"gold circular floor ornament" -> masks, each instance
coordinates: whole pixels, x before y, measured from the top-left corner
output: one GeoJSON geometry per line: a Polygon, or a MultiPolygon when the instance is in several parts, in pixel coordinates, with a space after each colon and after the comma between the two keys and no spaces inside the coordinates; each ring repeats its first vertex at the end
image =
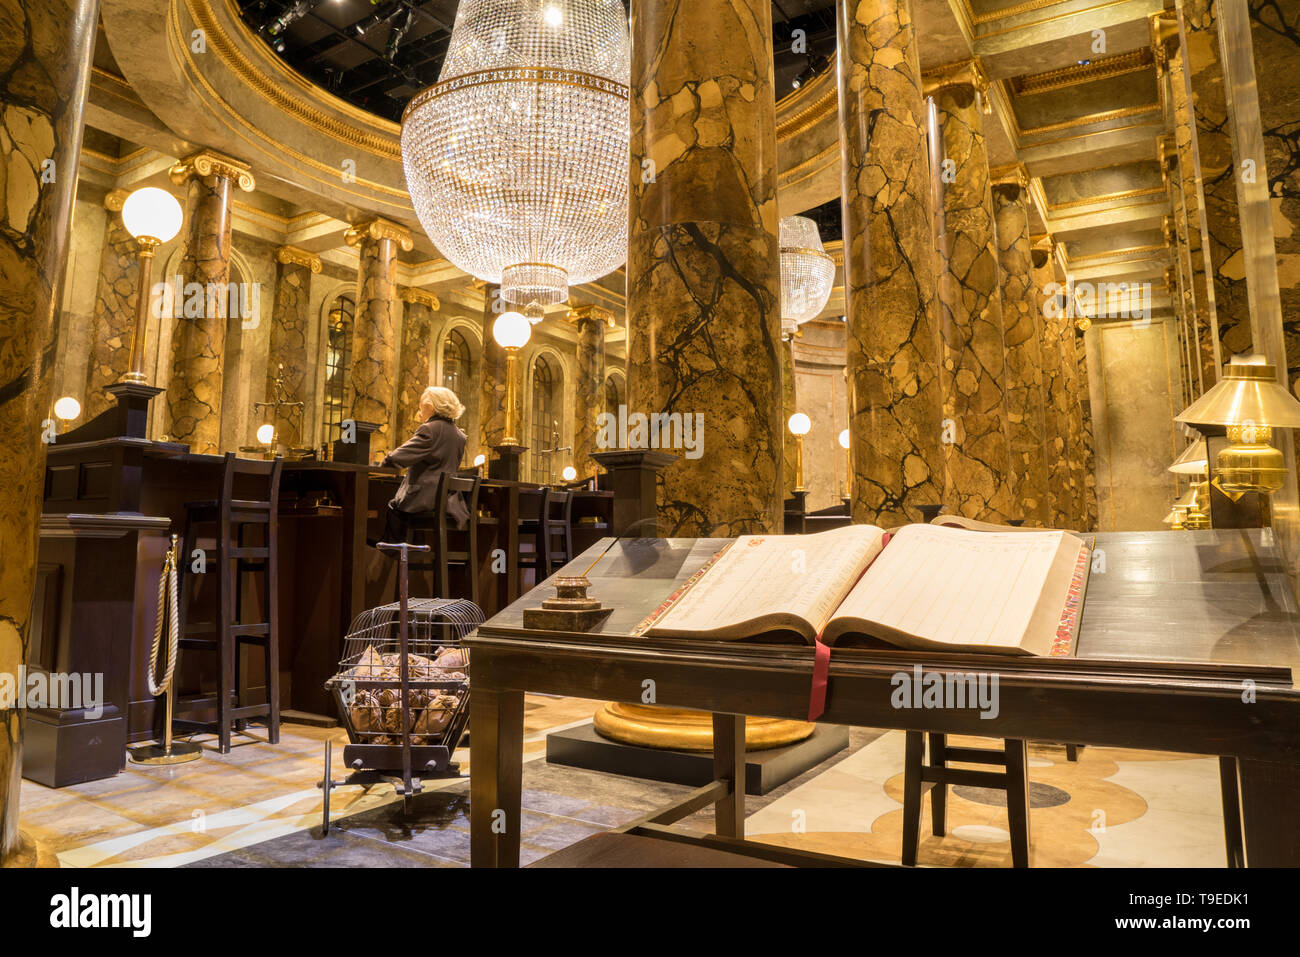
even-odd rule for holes
{"type": "MultiPolygon", "coordinates": [[[[657,706],[607,703],[594,715],[594,728],[603,736],[622,743],[669,750],[708,752],[713,750],[712,715],[708,712],[657,706]]],[[[786,746],[808,738],[816,728],[813,723],[766,717],[746,717],[746,750],[757,751],[786,746]]]]}

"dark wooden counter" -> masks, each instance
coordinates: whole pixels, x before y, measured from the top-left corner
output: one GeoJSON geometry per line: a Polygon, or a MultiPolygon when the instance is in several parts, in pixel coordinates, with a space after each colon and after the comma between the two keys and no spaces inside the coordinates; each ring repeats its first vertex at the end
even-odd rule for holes
{"type": "MultiPolygon", "coordinates": [[[[1300,692],[1293,687],[1292,666],[1300,661],[1300,613],[1286,581],[1282,558],[1266,532],[1251,530],[1095,535],[1098,567],[1089,584],[1076,658],[1047,659],[837,648],[833,651],[824,721],[837,724],[1020,738],[1225,756],[1235,760],[1247,864],[1300,865],[1300,825],[1291,802],[1300,785],[1300,692]],[[916,665],[939,673],[978,672],[999,678],[999,712],[991,719],[974,710],[911,710],[892,707],[893,676],[916,665]]],[[[814,652],[808,647],[631,636],[632,629],[722,544],[722,539],[622,542],[593,569],[591,593],[616,610],[587,635],[523,628],[522,609],[541,603],[546,588],[527,594],[469,636],[475,659],[470,734],[475,747],[487,746],[472,762],[472,863],[477,866],[518,866],[524,691],[639,703],[646,680],[654,680],[658,704],[712,711],[726,763],[743,762],[743,721],[728,716],[751,714],[796,719],[807,717],[814,652]],[[494,826],[493,811],[505,810],[505,827],[494,826]]],[[[723,778],[694,795],[682,808],[717,805],[722,838],[732,846],[743,838],[743,792],[723,778]]],[[[678,812],[649,821],[645,833],[681,817],[678,812]]],[[[571,564],[576,568],[594,559],[595,549],[571,564]]]]}

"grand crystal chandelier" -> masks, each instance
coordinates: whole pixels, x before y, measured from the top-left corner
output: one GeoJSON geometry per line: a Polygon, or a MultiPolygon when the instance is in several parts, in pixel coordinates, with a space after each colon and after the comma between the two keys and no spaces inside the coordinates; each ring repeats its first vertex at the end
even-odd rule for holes
{"type": "Polygon", "coordinates": [[[439,82],[414,97],[402,115],[401,148],[407,185],[420,222],[443,256],[463,271],[501,287],[504,301],[523,306],[533,319],[541,316],[541,306],[566,301],[569,286],[590,282],[618,268],[626,259],[628,174],[630,53],[627,20],[621,0],[461,0],[439,82]]]}
{"type": "Polygon", "coordinates": [[[815,221],[802,215],[781,218],[779,225],[779,237],[781,280],[781,314],[783,331],[789,334],[799,325],[817,316],[827,304],[833,287],[835,268],[833,260],[825,253],[815,221]]]}

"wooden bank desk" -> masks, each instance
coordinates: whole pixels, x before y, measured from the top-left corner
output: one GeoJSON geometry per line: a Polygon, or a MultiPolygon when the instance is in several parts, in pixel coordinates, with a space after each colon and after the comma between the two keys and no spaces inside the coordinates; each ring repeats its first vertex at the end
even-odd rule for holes
{"type": "MultiPolygon", "coordinates": [[[[1293,803],[1300,790],[1300,692],[1293,687],[1292,669],[1300,666],[1300,613],[1270,532],[1255,530],[1097,534],[1094,545],[1106,564],[1090,577],[1075,658],[1058,659],[837,648],[832,651],[824,721],[832,724],[942,732],[1220,756],[1236,785],[1224,800],[1240,799],[1241,834],[1227,834],[1229,853],[1243,841],[1247,865],[1300,865],[1300,818],[1293,803]],[[999,677],[999,712],[984,719],[977,710],[895,709],[891,677],[916,665],[932,672],[980,672],[999,677]]],[[[826,863],[827,857],[743,841],[744,714],[796,719],[807,717],[813,662],[811,647],[631,636],[635,626],[724,543],[719,539],[659,539],[618,544],[589,574],[592,594],[615,611],[587,634],[524,629],[521,612],[553,592],[546,586],[535,589],[483,625],[466,640],[473,653],[471,821],[473,866],[519,866],[524,691],[639,703],[647,680],[654,682],[656,704],[714,712],[716,781],[622,829],[628,833],[757,854],[784,863],[826,863]],[[716,808],[717,836],[697,836],[669,825],[711,804],[716,808]]],[[[600,543],[557,574],[576,574],[599,555],[600,543]]]]}

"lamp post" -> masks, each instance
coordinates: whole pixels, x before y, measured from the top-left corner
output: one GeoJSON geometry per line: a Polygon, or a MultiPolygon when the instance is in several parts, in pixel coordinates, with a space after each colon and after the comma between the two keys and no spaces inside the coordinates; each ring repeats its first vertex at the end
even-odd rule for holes
{"type": "Polygon", "coordinates": [[[171,240],[180,230],[183,220],[183,211],[178,201],[167,191],[156,187],[144,187],[133,192],[124,201],[121,213],[125,228],[135,238],[138,245],[139,275],[136,316],[132,339],[129,365],[120,382],[146,385],[147,379],[143,371],[145,338],[147,323],[153,259],[157,247],[171,240]]]}
{"type": "Polygon", "coordinates": [[[848,428],[841,430],[838,436],[838,443],[845,452],[845,468],[846,468],[843,499],[846,503],[850,502],[852,491],[852,456],[850,450],[850,434],[848,428]]]}
{"type": "Polygon", "coordinates": [[[518,436],[522,429],[519,422],[519,405],[515,383],[518,351],[530,341],[532,323],[523,313],[511,311],[498,316],[493,325],[492,334],[494,339],[506,352],[506,414],[505,437],[500,445],[495,447],[498,454],[498,472],[494,475],[490,466],[489,473],[490,477],[519,481],[519,457],[525,449],[521,445],[518,436]]]}
{"type": "Polygon", "coordinates": [[[808,416],[801,412],[795,412],[788,420],[789,431],[796,437],[796,493],[805,492],[803,470],[803,437],[808,434],[811,428],[811,422],[808,416]]]}

